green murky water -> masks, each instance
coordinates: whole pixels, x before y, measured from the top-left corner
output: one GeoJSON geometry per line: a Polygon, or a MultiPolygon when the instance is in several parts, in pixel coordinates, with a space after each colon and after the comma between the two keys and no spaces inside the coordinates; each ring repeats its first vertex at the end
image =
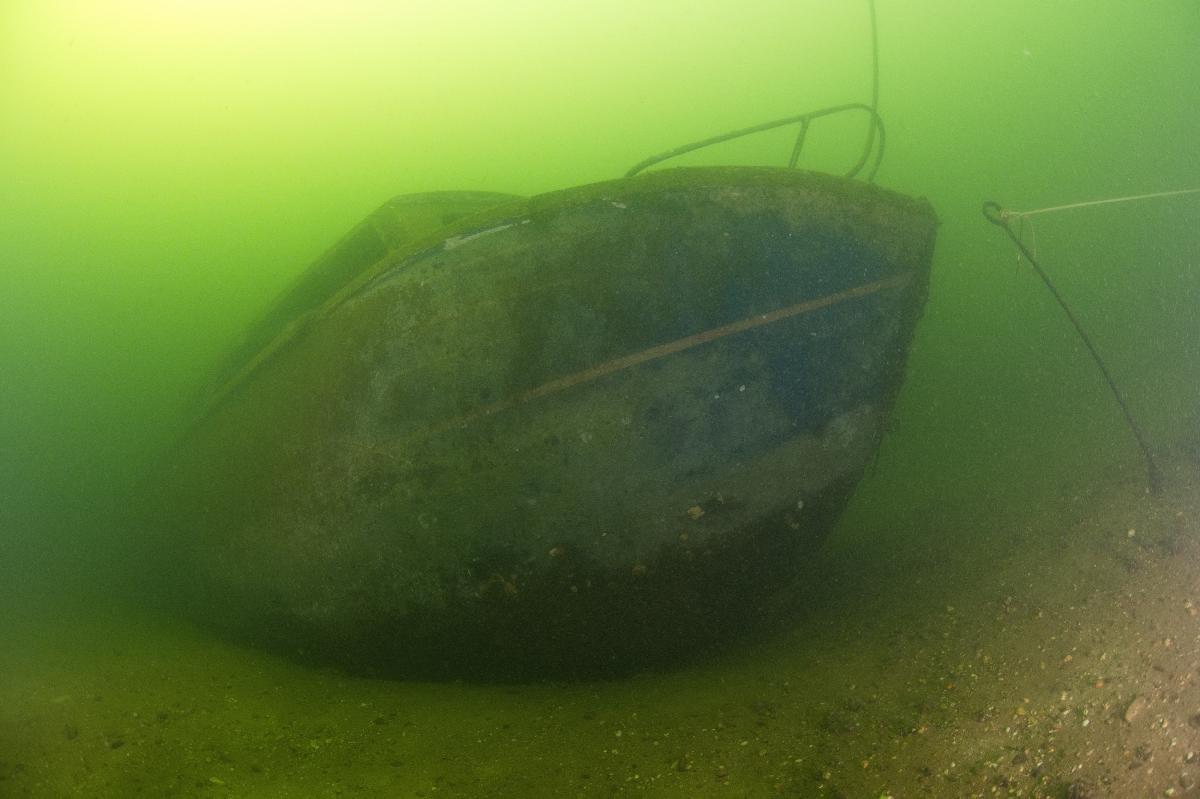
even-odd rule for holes
{"type": "MultiPolygon", "coordinates": [[[[179,428],[195,382],[302,268],[389,195],[443,189],[538,193],[618,176],[646,155],[705,136],[826,105],[870,99],[870,59],[866,3],[813,2],[552,4],[544,2],[354,3],[12,2],[0,9],[0,558],[7,645],[0,682],[41,688],[0,713],[0,796],[143,795],[321,796],[756,795],[821,795],[821,782],[754,765],[793,760],[849,734],[840,716],[815,712],[795,722],[795,753],[755,741],[799,693],[845,688],[848,651],[892,651],[906,643],[880,623],[855,643],[839,632],[840,606],[862,627],[861,602],[894,574],[879,564],[919,551],[1002,552],[993,530],[1113,473],[1139,479],[1140,458],[1113,402],[1054,303],[978,209],[985,198],[1019,209],[1200,186],[1195,144],[1200,126],[1200,12],[1183,2],[879,3],[882,114],[889,134],[880,184],[931,200],[942,220],[930,300],[920,325],[893,430],[828,549],[840,589],[806,589],[823,612],[784,638],[753,645],[721,662],[615,684],[498,688],[357,681],[226,646],[137,601],[111,600],[111,577],[139,569],[122,555],[129,532],[104,524],[106,513],[179,428]]],[[[1046,215],[1036,222],[1038,253],[1104,353],[1157,449],[1177,448],[1200,430],[1200,268],[1200,194],[1046,215]]],[[[862,124],[856,119],[817,125],[802,165],[840,172],[857,157],[862,124]]],[[[781,164],[791,145],[782,131],[691,156],[684,163],[781,164]]],[[[905,727],[915,688],[884,694],[899,710],[875,715],[905,727]]],[[[861,672],[886,682],[887,669],[869,657],[861,672]]]]}

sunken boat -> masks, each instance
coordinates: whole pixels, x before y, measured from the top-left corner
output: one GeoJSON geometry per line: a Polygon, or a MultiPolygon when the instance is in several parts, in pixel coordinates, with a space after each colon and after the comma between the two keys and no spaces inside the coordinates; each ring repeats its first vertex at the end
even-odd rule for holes
{"type": "Polygon", "coordinates": [[[205,408],[156,477],[155,528],[171,546],[171,589],[197,618],[247,640],[361,671],[402,675],[514,678],[625,673],[705,647],[742,624],[825,540],[878,447],[904,375],[907,352],[926,297],[937,220],[928,204],[865,182],[795,169],[714,167],[667,169],[528,198],[476,193],[438,193],[395,198],[318,261],[247,336],[219,373],[205,408]]]}

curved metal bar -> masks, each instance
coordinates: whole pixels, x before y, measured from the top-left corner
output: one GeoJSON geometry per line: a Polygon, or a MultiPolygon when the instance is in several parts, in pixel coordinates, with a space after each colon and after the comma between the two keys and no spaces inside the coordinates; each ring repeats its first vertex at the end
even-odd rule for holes
{"type": "Polygon", "coordinates": [[[854,178],[865,164],[875,143],[875,136],[878,135],[878,145],[875,149],[875,159],[866,179],[868,183],[873,182],[878,171],[883,155],[886,137],[882,119],[874,108],[871,108],[872,120],[868,133],[868,139],[863,152],[859,160],[845,176],[854,178]]]}
{"type": "MultiPolygon", "coordinates": [[[[884,143],[884,130],[882,120],[875,109],[863,103],[848,103],[771,121],[683,145],[645,159],[628,170],[624,177],[631,177],[658,163],[693,151],[738,138],[792,124],[801,124],[801,130],[797,145],[802,144],[804,135],[812,120],[838,113],[854,110],[866,111],[871,116],[871,131],[878,131],[879,139],[875,161],[869,179],[873,179],[882,158],[884,143]]],[[[847,176],[852,177],[862,169],[869,157],[869,148],[847,176]]],[[[798,146],[793,149],[793,163],[798,157],[798,146]]]]}
{"type": "Polygon", "coordinates": [[[801,150],[805,141],[809,125],[809,120],[804,120],[800,122],[799,129],[788,164],[788,168],[796,168],[801,150]]]}

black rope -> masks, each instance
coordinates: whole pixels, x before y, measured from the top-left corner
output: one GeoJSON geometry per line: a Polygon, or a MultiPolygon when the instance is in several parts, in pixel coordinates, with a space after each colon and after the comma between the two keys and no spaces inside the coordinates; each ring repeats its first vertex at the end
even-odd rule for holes
{"type": "Polygon", "coordinates": [[[805,141],[809,126],[814,119],[853,110],[863,110],[869,114],[869,123],[864,149],[859,159],[844,177],[851,178],[857,176],[870,160],[871,152],[875,148],[875,160],[866,178],[867,182],[873,182],[882,160],[886,136],[882,120],[877,111],[879,92],[879,69],[877,23],[874,0],[868,0],[870,19],[872,54],[872,97],[870,105],[855,103],[827,107],[818,110],[757,125],[683,145],[645,159],[628,170],[624,177],[632,177],[651,166],[686,153],[756,133],[791,124],[799,124],[799,129],[788,164],[788,168],[795,168],[805,141]],[[877,134],[879,147],[874,148],[877,134]]]}
{"type": "Polygon", "coordinates": [[[1031,265],[1068,318],[1098,367],[1120,407],[1128,425],[1137,441],[1146,462],[1150,493],[1158,495],[1162,488],[1162,475],[1154,459],[1146,439],[1109,371],[1088,335],[1033,254],[1008,223],[1008,217],[1000,205],[992,200],[983,203],[982,212],[988,221],[1004,230],[1015,246],[1031,265]]]}
{"type": "MultiPolygon", "coordinates": [[[[878,38],[876,12],[874,0],[868,0],[871,36],[872,62],[872,97],[870,105],[873,115],[878,116],[879,89],[879,61],[878,38]]],[[[852,170],[853,175],[859,170],[866,161],[874,143],[875,125],[871,125],[868,129],[864,150],[856,169],[852,170]]],[[[873,182],[878,166],[878,161],[868,177],[868,182],[873,182]]]]}

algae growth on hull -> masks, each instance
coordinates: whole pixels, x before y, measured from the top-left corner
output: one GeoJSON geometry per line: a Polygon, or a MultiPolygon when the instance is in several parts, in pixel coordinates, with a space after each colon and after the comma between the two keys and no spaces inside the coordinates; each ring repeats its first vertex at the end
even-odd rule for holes
{"type": "MultiPolygon", "coordinates": [[[[242,637],[378,673],[507,678],[626,673],[717,644],[824,539],[876,447],[903,374],[907,348],[925,296],[936,221],[927,204],[846,179],[783,169],[709,168],[672,170],[500,204],[363,264],[263,349],[213,401],[147,487],[158,505],[146,526],[169,539],[170,591],[189,592],[193,616],[242,637]]],[[[395,202],[372,217],[402,219],[412,204],[395,202]]],[[[350,260],[336,249],[314,267],[350,260]]]]}

